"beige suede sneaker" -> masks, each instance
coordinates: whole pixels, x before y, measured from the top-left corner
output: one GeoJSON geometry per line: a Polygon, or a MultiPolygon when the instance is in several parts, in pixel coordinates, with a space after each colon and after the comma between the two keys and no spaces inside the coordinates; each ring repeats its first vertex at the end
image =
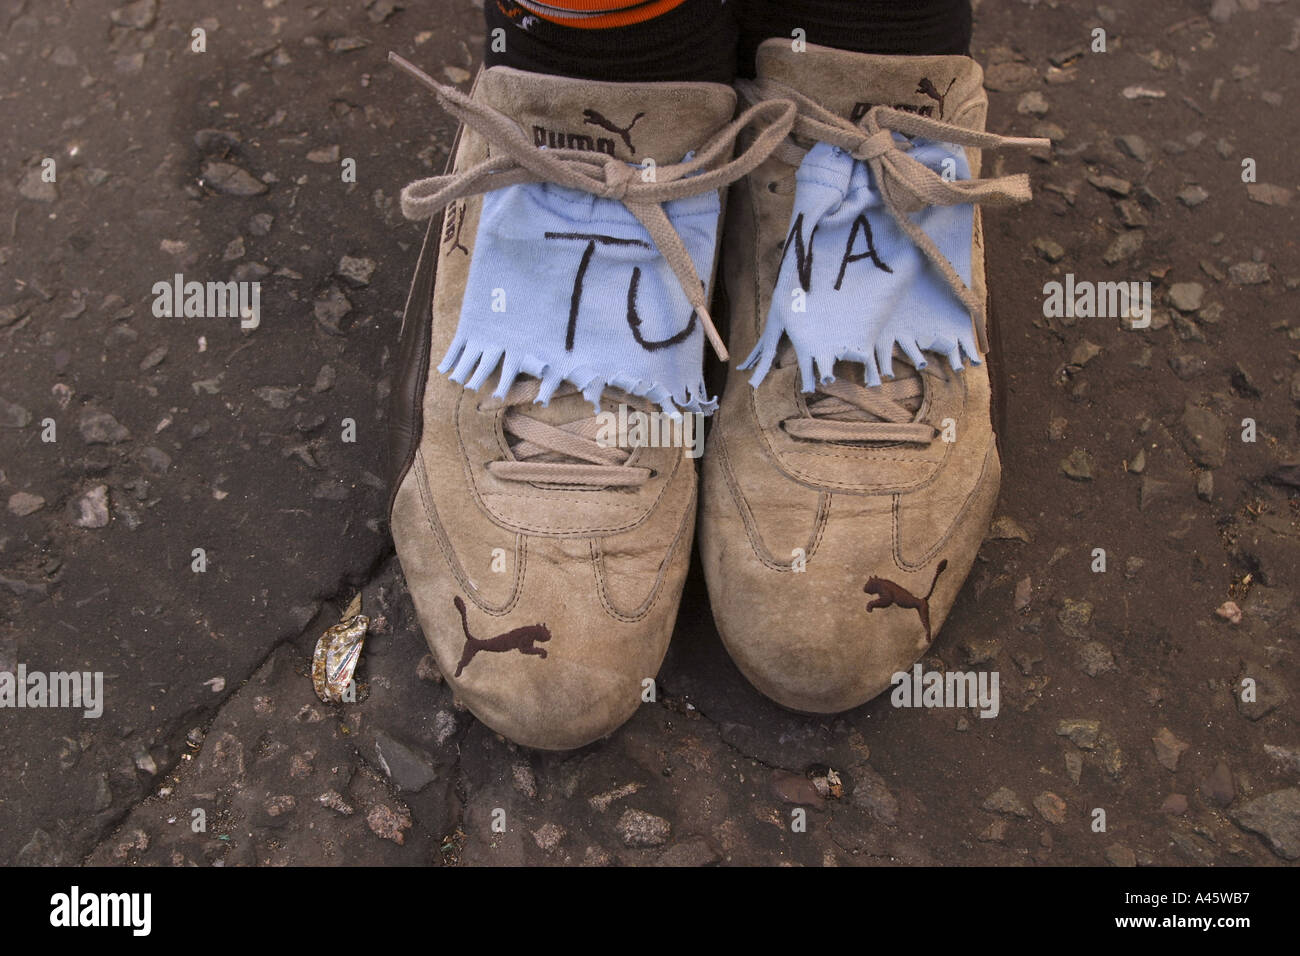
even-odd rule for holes
{"type": "Polygon", "coordinates": [[[748,679],[767,696],[793,711],[831,713],[855,707],[882,692],[930,646],[946,619],[987,530],[999,489],[1000,467],[991,420],[984,323],[985,281],[978,203],[1028,200],[1026,176],[979,181],[980,148],[1047,144],[983,133],[987,107],[980,66],[965,56],[871,56],[811,46],[795,53],[787,41],[768,41],[758,50],[757,81],[737,84],[745,101],[791,98],[800,110],[791,138],[730,193],[722,272],[730,309],[730,348],[748,372],[732,367],[704,460],[700,545],[715,619],[727,649],[748,679]]]}
{"type": "Polygon", "coordinates": [[[705,305],[713,274],[722,188],[752,169],[787,133],[794,117],[790,103],[768,104],[733,122],[736,96],[728,86],[703,83],[612,84],[537,75],[498,66],[481,72],[469,98],[394,58],[394,62],[429,86],[463,124],[451,174],[411,184],[403,193],[403,211],[413,219],[433,216],[406,306],[390,427],[391,529],[427,643],[457,697],[486,725],[519,744],[546,749],[577,748],[608,734],[633,715],[667,650],[689,561],[696,510],[696,477],[688,425],[715,405],[703,391],[702,356],[706,337],[716,339],[705,305]],[[753,147],[733,160],[736,136],[748,122],[762,127],[753,147]],[[666,444],[616,425],[629,420],[657,423],[666,444]]]}

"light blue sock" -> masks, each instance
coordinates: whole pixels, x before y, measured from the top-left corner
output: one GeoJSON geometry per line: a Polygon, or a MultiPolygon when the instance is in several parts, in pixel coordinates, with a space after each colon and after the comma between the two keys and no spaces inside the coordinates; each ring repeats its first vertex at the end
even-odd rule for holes
{"type": "MultiPolygon", "coordinates": [[[[703,376],[704,331],[673,273],[655,247],[648,232],[621,203],[550,183],[509,186],[485,194],[458,328],[438,370],[469,389],[478,389],[499,365],[503,371],[495,395],[502,397],[520,373],[541,379],[539,401],[545,405],[563,381],[573,383],[595,407],[606,385],[649,399],[667,413],[714,411],[717,402],[707,396],[703,376]]],[[[711,275],[721,206],[717,194],[711,193],[664,203],[665,213],[681,237],[700,277],[711,275]]]]}
{"type": "MultiPolygon", "coordinates": [[[[783,333],[788,336],[796,352],[804,392],[833,379],[832,368],[837,359],[862,362],[867,385],[880,385],[880,374],[892,375],[892,356],[896,343],[919,368],[924,366],[923,350],[943,354],[955,370],[962,367],[962,352],[972,364],[981,364],[969,313],[928,259],[890,217],[867,165],[834,146],[818,142],[806,155],[796,175],[796,194],[786,246],[763,335],[741,368],[755,368],[750,384],[757,387],[770,369],[783,333]]],[[[969,287],[971,280],[972,205],[931,206],[912,216],[969,287]]],[[[962,148],[917,138],[908,155],[942,175],[947,159],[949,179],[970,179],[969,167],[962,148]]]]}

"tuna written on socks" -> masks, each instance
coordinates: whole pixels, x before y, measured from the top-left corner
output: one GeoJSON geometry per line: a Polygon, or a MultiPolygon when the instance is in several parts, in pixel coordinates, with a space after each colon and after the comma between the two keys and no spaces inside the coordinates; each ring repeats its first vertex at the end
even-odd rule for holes
{"type": "MultiPolygon", "coordinates": [[[[495,190],[485,196],[458,327],[438,371],[476,391],[499,366],[502,372],[494,394],[502,398],[520,373],[542,380],[538,400],[545,404],[563,381],[571,382],[596,407],[606,386],[650,399],[669,414],[713,411],[717,402],[707,396],[703,376],[704,332],[674,273],[660,255],[645,227],[619,202],[551,184],[527,184],[495,190]]],[[[716,193],[665,202],[664,211],[683,241],[699,276],[708,276],[712,267],[720,209],[716,193]]]]}
{"type": "MultiPolygon", "coordinates": [[[[889,215],[869,167],[835,146],[820,142],[807,153],[797,173],[795,201],[780,270],[762,337],[741,367],[755,370],[750,382],[757,388],[769,371],[784,333],[795,348],[805,392],[833,379],[832,368],[838,359],[863,363],[866,385],[880,385],[882,375],[892,375],[892,357],[896,344],[918,368],[925,366],[925,350],[944,355],[955,370],[963,367],[962,354],[974,365],[981,361],[968,311],[923,253],[889,215]]],[[[965,284],[970,285],[973,205],[931,206],[911,216],[952,265],[965,284]]],[[[916,138],[909,156],[948,179],[970,179],[969,168],[962,148],[916,138]]]]}

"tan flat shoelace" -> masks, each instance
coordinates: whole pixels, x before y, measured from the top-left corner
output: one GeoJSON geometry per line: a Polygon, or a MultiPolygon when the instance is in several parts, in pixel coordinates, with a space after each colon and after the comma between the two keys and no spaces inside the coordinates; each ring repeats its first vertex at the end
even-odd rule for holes
{"type": "Polygon", "coordinates": [[[785,138],[794,124],[795,105],[778,99],[756,104],[714,135],[689,161],[656,166],[654,181],[645,183],[634,166],[603,153],[566,149],[538,149],[512,119],[452,88],[440,84],[406,60],[391,52],[388,59],[432,90],[447,111],[480,134],[498,153],[465,170],[411,182],[401,193],[402,212],[408,219],[427,219],[458,198],[525,183],[548,182],[619,202],[643,225],[677,279],[686,298],[698,314],[710,342],[722,362],[730,358],[708,310],[702,282],[684,245],[661,204],[722,189],[754,170],[785,138]],[[708,168],[732,151],[741,130],[759,124],[760,132],[741,153],[714,168],[708,168]]]}
{"type": "MultiPolygon", "coordinates": [[[[646,183],[634,166],[603,153],[566,149],[538,149],[514,120],[452,88],[438,83],[422,70],[392,52],[389,61],[431,89],[446,110],[485,139],[495,155],[462,171],[415,181],[401,191],[401,208],[407,218],[423,221],[457,199],[515,185],[544,182],[619,201],[644,226],[699,318],[708,340],[723,362],[730,358],[707,308],[704,286],[686,248],[663,208],[663,203],[722,189],[754,170],[783,141],[793,127],[796,107],[788,101],[774,100],[752,106],[707,141],[689,161],[656,166],[654,180],[646,183]],[[753,125],[759,129],[750,144],[729,160],[740,132],[753,125]]],[[[527,415],[518,408],[536,400],[539,382],[532,380],[512,385],[502,403],[506,408],[502,427],[521,440],[512,449],[515,460],[494,462],[487,467],[495,476],[508,480],[600,487],[637,485],[650,478],[651,469],[625,466],[632,452],[600,446],[595,440],[600,424],[593,415],[557,427],[527,415]]],[[[564,388],[555,397],[571,392],[564,388]]]]}
{"type": "MultiPolygon", "coordinates": [[[[834,381],[818,384],[805,401],[806,414],[782,420],[782,429],[797,439],[828,442],[863,442],[929,444],[936,435],[935,427],[917,418],[923,405],[925,392],[922,375],[906,358],[895,355],[895,367],[901,366],[906,370],[874,387],[869,387],[854,381],[845,374],[838,374],[834,381]]],[[[793,346],[783,341],[776,363],[779,368],[796,362],[793,346]]]]}
{"type": "MultiPolygon", "coordinates": [[[[531,379],[512,384],[504,399],[489,398],[479,407],[486,411],[498,406],[505,409],[502,425],[504,431],[515,438],[511,450],[514,460],[488,462],[486,467],[491,474],[505,480],[597,487],[627,487],[643,484],[652,474],[652,468],[626,465],[635,451],[597,442],[602,425],[595,416],[588,416],[560,425],[547,423],[523,412],[520,407],[530,405],[537,397],[541,382],[531,379]]],[[[557,398],[578,393],[576,387],[566,384],[555,393],[557,398]]],[[[641,411],[650,411],[649,402],[633,401],[641,411]]]]}
{"type": "MultiPolygon", "coordinates": [[[[880,105],[872,107],[856,124],[827,110],[807,96],[775,80],[739,80],[736,85],[743,101],[753,104],[784,100],[794,101],[798,109],[791,137],[772,152],[782,162],[798,167],[807,151],[793,137],[834,145],[868,166],[891,218],[927,257],[970,314],[981,355],[988,352],[985,307],[926,233],[907,215],[931,205],[984,204],[1002,205],[1029,201],[1031,195],[1027,173],[986,179],[948,180],[906,154],[910,144],[895,139],[894,132],[980,149],[1007,147],[1050,148],[1050,140],[981,132],[880,105]]],[[[840,379],[815,386],[817,398],[807,404],[808,416],[786,420],[782,426],[794,437],[819,441],[930,443],[938,432],[929,424],[917,420],[925,392],[919,369],[903,361],[908,371],[873,388],[840,379]]],[[[790,362],[792,350],[782,355],[790,362]]]]}

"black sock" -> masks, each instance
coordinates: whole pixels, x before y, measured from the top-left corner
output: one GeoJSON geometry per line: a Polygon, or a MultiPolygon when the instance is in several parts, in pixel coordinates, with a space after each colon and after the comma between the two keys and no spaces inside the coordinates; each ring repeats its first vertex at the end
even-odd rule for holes
{"type": "Polygon", "coordinates": [[[804,30],[806,42],[850,51],[879,54],[968,54],[972,27],[971,0],[740,0],[740,32],[739,75],[754,76],[754,52],[765,39],[777,37],[790,41],[795,28],[804,30]]]}
{"type": "Polygon", "coordinates": [[[591,80],[625,82],[668,81],[707,81],[730,84],[735,77],[738,31],[734,16],[735,0],[687,0],[668,12],[634,25],[595,29],[568,27],[537,16],[511,0],[484,0],[487,34],[485,65],[502,65],[529,71],[591,80]],[[504,50],[493,51],[494,30],[503,29],[504,50]]]}

